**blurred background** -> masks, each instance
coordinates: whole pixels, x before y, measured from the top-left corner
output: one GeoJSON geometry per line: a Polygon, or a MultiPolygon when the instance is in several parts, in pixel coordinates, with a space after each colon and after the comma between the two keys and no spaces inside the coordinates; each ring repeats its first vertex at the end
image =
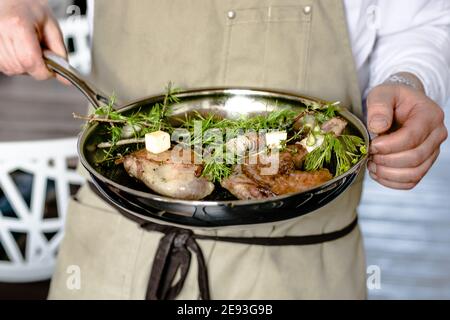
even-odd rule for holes
{"type": "MultiPolygon", "coordinates": [[[[8,78],[0,74],[0,299],[45,299],[53,270],[59,244],[63,235],[65,208],[69,195],[75,193],[83,181],[76,173],[76,137],[82,123],[72,118],[72,113],[86,113],[87,104],[82,96],[75,88],[62,86],[55,81],[37,82],[25,77],[8,78]]],[[[409,191],[396,191],[385,188],[367,178],[362,201],[359,210],[367,255],[368,277],[379,271],[380,283],[372,283],[368,291],[370,299],[450,299],[450,207],[446,201],[450,198],[450,144],[448,140],[442,148],[440,157],[430,172],[416,189],[409,191]]],[[[52,6],[58,17],[65,36],[66,45],[69,49],[71,63],[86,74],[90,69],[89,52],[89,29],[86,17],[86,6],[84,1],[52,1],[52,6]]],[[[445,108],[448,128],[450,126],[449,102],[445,108]]]]}

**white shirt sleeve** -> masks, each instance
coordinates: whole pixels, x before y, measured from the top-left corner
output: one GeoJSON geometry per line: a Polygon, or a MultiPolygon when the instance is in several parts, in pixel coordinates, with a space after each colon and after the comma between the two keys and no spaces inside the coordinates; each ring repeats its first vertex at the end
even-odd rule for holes
{"type": "Polygon", "coordinates": [[[370,71],[369,89],[383,82],[391,75],[398,72],[410,72],[416,75],[422,82],[425,88],[427,95],[442,106],[448,100],[450,76],[450,0],[379,0],[377,8],[374,12],[378,16],[375,18],[376,24],[376,39],[372,52],[369,57],[370,71]]]}

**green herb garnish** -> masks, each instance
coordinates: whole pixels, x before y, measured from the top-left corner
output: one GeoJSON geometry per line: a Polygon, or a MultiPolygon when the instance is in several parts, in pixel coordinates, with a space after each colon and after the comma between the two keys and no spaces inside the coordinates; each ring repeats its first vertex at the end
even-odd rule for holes
{"type": "Polygon", "coordinates": [[[326,133],[322,144],[307,155],[305,159],[304,167],[306,171],[314,171],[322,168],[334,166],[335,168],[335,176],[339,176],[349,170],[352,166],[358,162],[361,157],[367,153],[366,147],[363,139],[357,136],[351,135],[341,135],[337,137],[332,133],[326,133]]]}

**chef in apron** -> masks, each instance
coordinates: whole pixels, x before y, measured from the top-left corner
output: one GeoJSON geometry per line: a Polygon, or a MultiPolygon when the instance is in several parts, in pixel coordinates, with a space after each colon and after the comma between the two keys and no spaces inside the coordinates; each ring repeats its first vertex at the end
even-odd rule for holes
{"type": "MultiPolygon", "coordinates": [[[[362,184],[362,173],[353,185],[333,202],[310,214],[278,223],[212,228],[192,228],[155,221],[151,222],[140,221],[116,210],[99,197],[88,182],[70,202],[65,232],[51,286],[49,299],[360,299],[366,298],[366,271],[361,233],[358,227],[356,209],[360,199],[362,184]],[[69,285],[74,265],[79,272],[80,282],[76,287],[69,285]]],[[[94,82],[105,92],[117,92],[124,101],[160,93],[170,80],[183,89],[220,86],[249,86],[295,92],[340,102],[362,119],[363,115],[360,89],[351,48],[343,0],[248,0],[230,1],[208,0],[153,0],[147,1],[95,0],[92,57],[94,82]]],[[[422,87],[417,77],[399,76],[381,90],[395,86],[418,95],[422,87]]],[[[382,104],[390,95],[374,95],[376,116],[393,117],[391,104],[382,104]]],[[[385,180],[381,166],[371,175],[381,183],[407,187],[404,179],[394,182],[385,180]]],[[[438,146],[445,138],[445,127],[440,133],[438,146]]],[[[437,117],[436,128],[440,125],[439,112],[432,108],[437,117]]],[[[374,158],[370,165],[378,166],[374,158]]],[[[378,134],[388,129],[380,128],[378,134]]],[[[380,150],[387,147],[381,143],[380,150]]]]}

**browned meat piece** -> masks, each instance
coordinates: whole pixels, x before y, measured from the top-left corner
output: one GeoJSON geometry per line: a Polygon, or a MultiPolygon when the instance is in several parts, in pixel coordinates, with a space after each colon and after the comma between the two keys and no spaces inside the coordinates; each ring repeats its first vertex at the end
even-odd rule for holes
{"type": "Polygon", "coordinates": [[[335,117],[327,121],[322,124],[321,129],[326,132],[334,132],[335,136],[339,136],[342,134],[348,123],[346,120],[340,117],[335,117]]]}
{"type": "MultiPolygon", "coordinates": [[[[244,164],[242,169],[244,173],[258,184],[270,190],[275,194],[279,195],[288,193],[299,192],[312,188],[329,180],[332,179],[331,173],[326,169],[311,172],[307,172],[298,170],[279,170],[278,174],[267,175],[262,171],[267,165],[258,164],[254,165],[244,164]]],[[[280,162],[280,169],[282,168],[281,161],[280,162]]]]}
{"type": "Polygon", "coordinates": [[[279,195],[302,192],[315,187],[332,179],[331,173],[326,169],[310,172],[295,170],[285,174],[267,175],[260,175],[256,165],[244,165],[243,171],[237,170],[228,178],[222,181],[222,186],[239,199],[243,200],[258,199],[264,199],[279,195]]]}
{"type": "Polygon", "coordinates": [[[328,181],[332,179],[332,176],[328,169],[323,169],[315,171],[309,172],[301,171],[297,170],[286,175],[280,175],[272,176],[272,180],[270,186],[270,190],[274,193],[278,195],[286,194],[291,193],[302,192],[317,186],[328,181]]]}
{"type": "Polygon", "coordinates": [[[299,169],[302,168],[303,163],[305,158],[308,153],[308,152],[302,145],[295,143],[297,144],[289,145],[286,148],[292,158],[295,168],[299,169]]]}
{"type": "MultiPolygon", "coordinates": [[[[252,165],[247,163],[247,164],[235,167],[233,174],[228,178],[223,180],[221,184],[222,186],[239,199],[243,200],[256,199],[263,199],[275,196],[277,195],[258,181],[258,182],[253,179],[253,171],[257,169],[257,174],[260,175],[261,164],[252,165]],[[243,172],[243,168],[246,168],[245,172],[243,172]]],[[[303,159],[307,152],[301,145],[289,145],[286,151],[280,152],[279,157],[279,164],[278,173],[282,173],[285,174],[291,172],[302,165],[303,159]]],[[[270,182],[273,176],[269,175],[262,176],[270,182]]]]}
{"type": "Polygon", "coordinates": [[[262,170],[271,167],[266,159],[260,157],[261,161],[256,164],[245,163],[235,169],[232,176],[222,181],[222,186],[228,190],[238,198],[243,200],[254,199],[262,199],[284,194],[300,192],[310,189],[332,179],[331,173],[326,169],[310,172],[306,172],[298,170],[307,152],[301,145],[289,145],[287,150],[280,153],[278,173],[268,174],[262,170]]]}
{"type": "Polygon", "coordinates": [[[226,179],[222,180],[221,185],[237,198],[243,200],[260,199],[264,199],[272,197],[276,195],[268,189],[264,187],[259,185],[253,180],[243,173],[241,171],[239,165],[234,171],[232,175],[226,179]]]}
{"type": "MultiPolygon", "coordinates": [[[[271,177],[275,174],[286,174],[301,168],[303,163],[304,159],[308,152],[302,145],[299,144],[287,145],[286,150],[279,153],[279,160],[278,167],[276,172],[267,172],[271,174],[262,175],[264,179],[271,180],[271,177]]],[[[269,156],[259,155],[257,161],[259,163],[249,163],[247,160],[243,167],[243,172],[252,177],[256,174],[261,177],[261,170],[264,168],[269,169],[271,165],[269,156]]]]}
{"type": "Polygon", "coordinates": [[[212,193],[214,189],[214,184],[197,174],[202,170],[201,166],[193,164],[188,160],[183,163],[174,163],[171,158],[171,151],[167,151],[159,154],[153,154],[144,149],[125,157],[123,162],[125,169],[129,175],[138,179],[155,192],[162,195],[178,199],[193,200],[197,200],[202,199],[212,193]]]}

